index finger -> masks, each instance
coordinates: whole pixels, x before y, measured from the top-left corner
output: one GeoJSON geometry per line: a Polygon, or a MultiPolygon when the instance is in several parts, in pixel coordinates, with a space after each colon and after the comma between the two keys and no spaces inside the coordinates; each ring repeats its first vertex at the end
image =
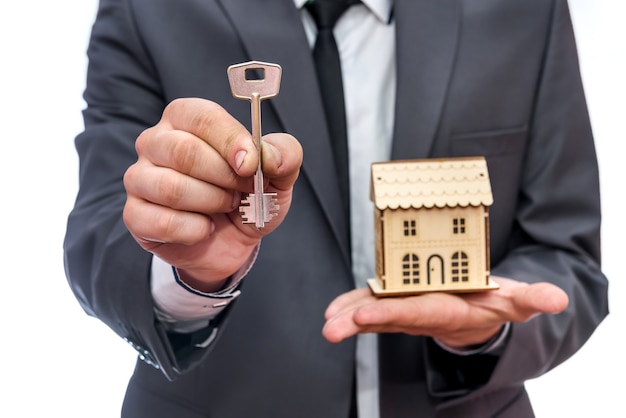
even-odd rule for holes
{"type": "Polygon", "coordinates": [[[197,98],[185,98],[172,101],[164,110],[162,122],[168,124],[173,129],[191,133],[204,141],[217,151],[239,176],[246,177],[252,175],[257,168],[257,151],[251,136],[247,129],[222,107],[216,103],[209,100],[197,98]]]}

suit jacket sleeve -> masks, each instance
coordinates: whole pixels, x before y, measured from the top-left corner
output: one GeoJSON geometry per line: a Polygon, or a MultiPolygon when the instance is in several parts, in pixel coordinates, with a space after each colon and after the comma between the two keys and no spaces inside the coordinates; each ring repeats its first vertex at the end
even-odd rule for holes
{"type": "Polygon", "coordinates": [[[472,356],[464,358],[444,353],[433,344],[428,344],[427,365],[428,382],[431,393],[440,396],[461,395],[474,397],[497,388],[517,386],[550,370],[570,357],[584,344],[608,312],[607,281],[600,269],[600,205],[598,170],[590,125],[579,70],[575,41],[566,1],[555,0],[536,96],[532,119],[528,128],[528,142],[509,247],[505,251],[506,255],[492,266],[492,274],[527,282],[549,281],[565,290],[569,297],[569,305],[563,314],[538,316],[524,323],[513,324],[507,345],[499,356],[472,356]]]}
{"type": "Polygon", "coordinates": [[[159,77],[151,63],[150,57],[144,49],[127,2],[113,1],[101,1],[93,29],[88,50],[89,65],[84,96],[88,107],[83,111],[85,129],[76,139],[76,146],[80,159],[80,189],[73,209],[68,220],[64,249],[66,274],[72,289],[81,305],[88,314],[99,318],[137,350],[141,359],[162,371],[170,378],[190,367],[203,357],[208,349],[196,346],[214,335],[228,309],[214,319],[209,327],[192,334],[168,333],[156,318],[149,284],[151,255],[139,247],[127,230],[121,218],[126,196],[123,181],[125,170],[138,159],[134,147],[135,138],[145,129],[157,123],[166,104],[159,77]]]}

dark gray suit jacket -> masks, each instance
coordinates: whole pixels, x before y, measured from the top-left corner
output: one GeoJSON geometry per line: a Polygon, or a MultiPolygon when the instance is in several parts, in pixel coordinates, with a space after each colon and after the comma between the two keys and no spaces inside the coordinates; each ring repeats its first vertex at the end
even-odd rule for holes
{"type": "MultiPolygon", "coordinates": [[[[64,249],[69,283],[87,313],[99,318],[141,352],[124,404],[124,417],[347,417],[354,372],[354,340],[333,346],[322,338],[323,313],[330,300],[353,287],[339,193],[331,163],[332,156],[313,66],[299,14],[290,0],[101,0],[90,43],[84,132],[75,140],[80,159],[80,191],[69,220],[64,249]],[[291,132],[304,146],[304,165],[295,189],[292,208],[282,227],[262,242],[259,258],[244,283],[241,298],[213,323],[220,337],[207,349],[195,346],[211,329],[188,335],[169,334],[155,318],[149,284],[150,256],[135,243],[123,224],[121,214],[125,199],[122,176],[135,159],[134,140],[142,130],[158,121],[165,105],[175,98],[194,96],[215,100],[245,124],[249,123],[249,103],[232,98],[226,76],[226,66],[254,59],[278,63],[284,68],[280,95],[263,106],[263,131],[291,132]]],[[[527,417],[533,414],[522,383],[560,364],[580,348],[607,313],[607,282],[600,270],[598,170],[566,0],[395,0],[398,85],[393,150],[393,159],[484,155],[488,162],[495,202],[491,210],[491,243],[492,273],[528,282],[549,281],[563,288],[571,298],[568,310],[557,316],[539,316],[525,323],[514,324],[506,347],[497,355],[462,358],[438,350],[427,338],[398,335],[381,335],[381,400],[384,417],[527,417]]]]}

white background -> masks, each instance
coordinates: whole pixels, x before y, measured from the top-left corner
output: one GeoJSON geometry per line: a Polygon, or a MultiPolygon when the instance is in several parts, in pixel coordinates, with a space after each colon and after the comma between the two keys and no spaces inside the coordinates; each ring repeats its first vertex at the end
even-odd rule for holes
{"type": "MultiPolygon", "coordinates": [[[[0,292],[0,380],[4,383],[0,395],[0,417],[35,417],[44,416],[106,418],[118,416],[126,384],[134,365],[135,352],[98,321],[85,315],[67,287],[62,264],[62,247],[66,218],[77,190],[77,161],[72,138],[82,130],[81,111],[86,62],[85,51],[97,4],[95,0],[24,0],[1,3],[0,8],[0,134],[1,141],[0,200],[0,264],[3,270],[0,292]]],[[[623,341],[626,291],[618,261],[623,255],[624,218],[617,217],[624,187],[623,155],[626,85],[626,2],[622,0],[570,0],[578,40],[582,69],[601,167],[604,212],[603,239],[605,272],[611,280],[611,314],[589,341],[572,359],[544,376],[527,384],[538,418],[565,417],[626,417],[624,395],[626,370],[623,341]]]]}

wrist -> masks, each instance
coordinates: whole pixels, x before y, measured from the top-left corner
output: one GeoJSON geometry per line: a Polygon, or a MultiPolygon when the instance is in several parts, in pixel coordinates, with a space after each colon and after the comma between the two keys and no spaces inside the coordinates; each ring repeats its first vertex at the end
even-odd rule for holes
{"type": "Polygon", "coordinates": [[[227,253],[223,253],[213,257],[209,264],[199,268],[193,268],[188,265],[173,265],[178,281],[184,286],[195,290],[202,293],[215,293],[227,288],[230,284],[230,278],[235,274],[243,270],[247,273],[258,253],[259,242],[258,241],[252,246],[245,246],[242,248],[232,249],[227,253]]]}
{"type": "Polygon", "coordinates": [[[175,270],[178,280],[188,287],[203,293],[214,293],[218,292],[226,287],[230,281],[230,276],[220,279],[212,280],[208,280],[205,278],[197,278],[197,276],[192,273],[182,269],[175,268],[175,270]]]}
{"type": "Polygon", "coordinates": [[[482,343],[462,346],[455,346],[447,344],[440,339],[432,338],[439,347],[453,354],[464,356],[480,354],[497,353],[503,348],[507,340],[507,338],[510,332],[511,324],[512,323],[508,322],[499,327],[498,331],[487,340],[482,343]]]}

